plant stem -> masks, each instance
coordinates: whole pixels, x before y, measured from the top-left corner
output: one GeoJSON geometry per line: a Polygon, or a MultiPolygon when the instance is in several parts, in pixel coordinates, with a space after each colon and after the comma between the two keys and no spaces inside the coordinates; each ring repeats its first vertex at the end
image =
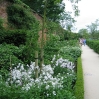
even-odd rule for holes
{"type": "Polygon", "coordinates": [[[38,78],[38,51],[35,51],[35,78],[38,78]]]}
{"type": "Polygon", "coordinates": [[[43,19],[42,32],[41,42],[41,46],[40,59],[40,72],[42,70],[42,66],[44,63],[44,37],[45,27],[46,15],[47,2],[47,0],[45,2],[44,14],[43,19]]]}
{"type": "Polygon", "coordinates": [[[11,54],[10,57],[10,75],[11,79],[10,82],[12,86],[12,69],[11,58],[11,54]]]}

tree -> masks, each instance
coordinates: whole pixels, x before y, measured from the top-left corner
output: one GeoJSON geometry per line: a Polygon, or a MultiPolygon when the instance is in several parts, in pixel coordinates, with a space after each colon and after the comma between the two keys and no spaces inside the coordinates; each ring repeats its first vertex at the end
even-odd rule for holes
{"type": "MultiPolygon", "coordinates": [[[[46,28],[46,20],[49,20],[55,22],[59,22],[61,17],[61,15],[60,14],[64,12],[64,7],[65,9],[64,5],[65,6],[62,2],[64,0],[32,0],[34,1],[29,0],[32,2],[30,3],[29,1],[25,0],[22,1],[27,1],[28,5],[32,8],[37,12],[43,16],[42,24],[41,28],[42,26],[42,31],[41,36],[42,34],[41,38],[40,51],[41,49],[40,54],[40,72],[42,70],[42,66],[44,63],[44,43],[45,45],[44,35],[46,28]]],[[[38,57],[37,55],[39,54],[37,53],[34,55],[38,57]]]]}
{"type": "MultiPolygon", "coordinates": [[[[61,14],[64,13],[65,9],[65,5],[66,6],[64,2],[63,4],[63,0],[47,0],[48,3],[47,2],[46,12],[46,16],[48,20],[55,22],[59,22],[61,17],[61,14]]],[[[43,15],[43,12],[45,4],[44,3],[46,0],[21,0],[33,9],[33,10],[41,15],[43,15]]],[[[69,0],[72,4],[74,12],[75,12],[75,16],[78,16],[79,14],[79,12],[77,4],[80,0],[69,0]]]]}
{"type": "Polygon", "coordinates": [[[81,37],[85,38],[89,38],[90,35],[89,34],[87,29],[80,29],[78,32],[81,37]]]}
{"type": "MultiPolygon", "coordinates": [[[[64,12],[65,6],[65,5],[62,1],[64,0],[47,0],[46,13],[46,15],[47,19],[51,21],[58,22],[60,18],[60,13],[64,12]]],[[[46,0],[21,0],[28,5],[35,11],[41,15],[43,15],[43,11],[45,7],[45,2],[46,0]]]]}
{"type": "Polygon", "coordinates": [[[77,32],[81,34],[88,33],[88,30],[86,29],[81,29],[77,32]]]}
{"type": "Polygon", "coordinates": [[[94,34],[97,30],[97,25],[95,23],[91,23],[91,25],[87,25],[87,27],[89,31],[89,33],[94,34]]]}
{"type": "Polygon", "coordinates": [[[98,31],[99,21],[99,19],[96,19],[95,22],[91,23],[91,25],[87,25],[88,30],[89,32],[92,36],[93,39],[95,35],[98,31]]]}
{"type": "Polygon", "coordinates": [[[61,18],[60,23],[63,28],[69,31],[71,31],[73,27],[75,22],[76,22],[74,19],[73,17],[72,19],[71,12],[65,12],[61,14],[61,18]]]}

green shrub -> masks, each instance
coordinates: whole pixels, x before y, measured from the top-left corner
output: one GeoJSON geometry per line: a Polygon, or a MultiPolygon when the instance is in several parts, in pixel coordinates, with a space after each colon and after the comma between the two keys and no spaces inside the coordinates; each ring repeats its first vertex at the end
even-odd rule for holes
{"type": "Polygon", "coordinates": [[[81,54],[81,49],[79,47],[65,46],[66,47],[62,47],[59,52],[59,53],[62,57],[70,60],[71,61],[76,62],[79,56],[80,58],[81,54]]]}
{"type": "Polygon", "coordinates": [[[26,91],[28,90],[22,90],[21,87],[16,87],[15,85],[9,86],[7,86],[5,82],[1,82],[0,80],[0,99],[66,99],[64,98],[69,99],[75,99],[75,98],[72,93],[72,92],[65,89],[57,89],[59,88],[54,89],[54,90],[53,92],[53,87],[51,87],[51,84],[50,86],[51,88],[50,87],[47,91],[45,88],[45,85],[44,85],[39,88],[38,87],[37,85],[31,87],[30,90],[26,91]]]}
{"type": "Polygon", "coordinates": [[[51,35],[50,38],[50,40],[48,40],[47,39],[46,44],[44,48],[45,52],[44,58],[45,60],[45,64],[49,64],[51,61],[54,55],[57,55],[60,48],[58,46],[59,37],[54,35],[51,35]]]}
{"type": "Polygon", "coordinates": [[[99,40],[87,40],[87,45],[91,48],[97,53],[99,54],[99,40]]]}
{"type": "MultiPolygon", "coordinates": [[[[18,47],[11,45],[1,44],[0,47],[0,68],[3,68],[7,70],[11,70],[10,69],[12,65],[12,68],[18,64],[18,63],[22,63],[22,61],[18,59],[18,57],[17,56],[20,51],[18,47]]],[[[19,54],[19,56],[20,56],[20,55],[19,54]]]]}
{"type": "Polygon", "coordinates": [[[75,92],[74,90],[76,98],[77,99],[84,99],[84,84],[83,73],[82,66],[81,57],[79,57],[77,63],[77,78],[75,86],[75,92]]]}
{"type": "Polygon", "coordinates": [[[79,39],[79,34],[77,33],[73,33],[69,31],[65,30],[64,33],[64,39],[67,40],[74,40],[72,39],[77,40],[79,39]]]}
{"type": "Polygon", "coordinates": [[[79,45],[77,40],[66,40],[64,41],[59,41],[57,42],[59,47],[70,46],[74,46],[74,47],[79,45]]]}
{"type": "MultiPolygon", "coordinates": [[[[12,71],[12,76],[8,75],[10,76],[6,79],[6,83],[1,80],[0,83],[0,99],[32,99],[66,99],[75,99],[75,97],[73,93],[72,86],[72,82],[75,78],[75,72],[74,74],[73,69],[69,69],[69,66],[71,67],[70,65],[68,66],[68,70],[66,70],[67,68],[62,66],[62,64],[59,64],[60,68],[63,68],[61,72],[57,71],[56,71],[57,73],[54,77],[53,74],[54,68],[50,67],[52,66],[50,65],[43,66],[42,73],[38,79],[33,79],[33,75],[35,74],[35,65],[34,63],[29,66],[28,65],[26,70],[26,68],[23,68],[23,63],[21,66],[21,64],[15,67],[12,71]],[[2,90],[3,88],[3,92],[2,90]]],[[[62,62],[63,64],[65,59],[61,59],[64,61],[62,62]]],[[[58,67],[54,65],[56,68],[58,67]]],[[[67,61],[68,64],[70,63],[67,61]]],[[[2,77],[1,74],[0,77],[2,77]]]]}
{"type": "Polygon", "coordinates": [[[21,4],[15,4],[17,3],[13,4],[7,7],[8,20],[9,24],[12,28],[23,29],[28,29],[28,30],[33,28],[33,24],[35,24],[37,22],[35,18],[34,19],[32,11],[28,8],[30,7],[27,8],[23,3],[21,4]]]}
{"type": "Polygon", "coordinates": [[[26,37],[27,33],[25,30],[0,30],[0,44],[5,43],[9,44],[13,44],[17,46],[22,45],[20,44],[25,44],[26,43],[26,39],[27,35],[26,37]]]}
{"type": "Polygon", "coordinates": [[[60,54],[62,57],[70,60],[74,62],[78,59],[77,58],[81,55],[81,49],[78,47],[74,47],[79,45],[77,45],[77,40],[63,41],[59,41],[59,37],[58,40],[56,36],[54,37],[53,35],[50,40],[46,42],[45,51],[45,56],[44,54],[45,62],[46,63],[50,63],[51,59],[52,61],[53,55],[55,55],[60,54]]]}
{"type": "Polygon", "coordinates": [[[16,87],[15,85],[9,86],[4,82],[1,80],[0,81],[0,99],[30,99],[26,97],[26,95],[24,97],[24,92],[26,94],[26,92],[25,92],[20,88],[22,87],[16,87]],[[2,90],[3,90],[3,91],[2,92],[2,90]]]}

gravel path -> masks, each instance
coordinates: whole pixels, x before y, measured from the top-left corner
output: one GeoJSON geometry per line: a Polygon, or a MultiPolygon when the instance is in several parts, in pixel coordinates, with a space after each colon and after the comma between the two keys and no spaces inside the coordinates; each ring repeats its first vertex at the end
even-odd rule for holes
{"type": "Polygon", "coordinates": [[[83,69],[84,81],[84,99],[99,99],[99,54],[96,53],[86,45],[87,46],[82,46],[82,56],[81,54],[82,62],[83,69]]]}

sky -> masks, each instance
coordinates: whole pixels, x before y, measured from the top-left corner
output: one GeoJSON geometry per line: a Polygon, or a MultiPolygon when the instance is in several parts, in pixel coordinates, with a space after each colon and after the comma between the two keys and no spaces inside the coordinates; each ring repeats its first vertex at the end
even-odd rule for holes
{"type": "MultiPolygon", "coordinates": [[[[86,25],[90,25],[93,21],[94,23],[96,19],[99,19],[99,0],[81,0],[80,2],[79,0],[78,7],[80,11],[80,15],[74,19],[78,21],[75,23],[75,27],[77,28],[76,32],[80,31],[79,30],[79,29],[86,28],[86,25]]],[[[66,7],[66,11],[72,11],[73,12],[71,4],[68,0],[64,0],[64,2],[66,5],[65,9],[66,7]]]]}

